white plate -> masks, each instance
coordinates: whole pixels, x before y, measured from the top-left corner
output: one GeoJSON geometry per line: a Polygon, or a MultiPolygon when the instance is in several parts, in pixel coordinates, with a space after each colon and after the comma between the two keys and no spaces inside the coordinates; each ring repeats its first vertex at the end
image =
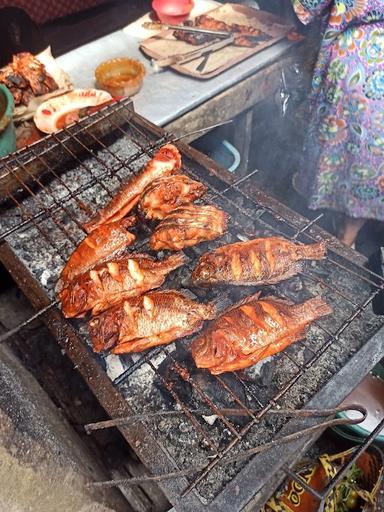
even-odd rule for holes
{"type": "Polygon", "coordinates": [[[112,96],[108,93],[104,91],[95,89],[77,89],[65,94],[42,103],[38,108],[34,116],[34,121],[38,129],[47,134],[55,132],[62,128],[71,124],[79,119],[79,111],[85,108],[99,106],[111,100],[112,96]]]}

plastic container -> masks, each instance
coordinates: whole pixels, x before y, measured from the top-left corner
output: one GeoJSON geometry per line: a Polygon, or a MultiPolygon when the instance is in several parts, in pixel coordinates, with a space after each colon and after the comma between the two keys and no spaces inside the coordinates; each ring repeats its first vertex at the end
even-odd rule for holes
{"type": "Polygon", "coordinates": [[[192,146],[204,153],[220,165],[233,173],[235,173],[241,162],[241,156],[238,150],[229,141],[220,138],[214,133],[209,133],[200,139],[192,142],[192,146]]]}
{"type": "Polygon", "coordinates": [[[241,161],[241,157],[239,151],[228,141],[224,139],[220,143],[214,150],[211,156],[214,160],[227,169],[231,172],[235,172],[239,166],[241,161]]]}
{"type": "MultiPolygon", "coordinates": [[[[367,409],[368,413],[368,417],[363,423],[356,425],[350,425],[334,427],[333,430],[340,436],[352,441],[359,443],[363,442],[366,437],[374,430],[375,426],[379,423],[383,416],[384,410],[384,365],[378,364],[372,371],[350,395],[344,400],[343,405],[355,403],[361,405],[367,409]]],[[[376,443],[384,443],[384,430],[376,439],[376,443]]],[[[337,417],[344,418],[348,416],[344,413],[339,413],[337,417]]],[[[356,416],[361,416],[357,412],[356,416]]]]}
{"type": "Polygon", "coordinates": [[[173,24],[180,24],[184,22],[188,18],[190,13],[194,6],[193,0],[153,0],[152,7],[160,21],[164,23],[173,24]]]}
{"type": "Polygon", "coordinates": [[[137,60],[126,58],[115,58],[102,63],[95,69],[95,75],[98,87],[107,91],[114,97],[131,96],[135,95],[141,89],[145,72],[145,68],[143,64],[137,60]]]}
{"type": "Polygon", "coordinates": [[[6,86],[1,84],[0,87],[0,158],[8,155],[16,150],[16,138],[13,120],[14,100],[12,95],[6,86]]]}

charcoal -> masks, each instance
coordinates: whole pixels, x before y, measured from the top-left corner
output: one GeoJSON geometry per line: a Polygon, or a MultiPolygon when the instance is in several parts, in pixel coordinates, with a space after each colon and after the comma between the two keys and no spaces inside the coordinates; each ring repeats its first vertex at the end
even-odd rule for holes
{"type": "MultiPolygon", "coordinates": [[[[254,410],[277,405],[284,407],[303,407],[349,360],[353,354],[362,348],[384,323],[384,318],[374,315],[368,300],[372,292],[372,280],[366,270],[329,250],[328,259],[304,263],[301,275],[276,285],[265,287],[234,287],[191,288],[194,298],[202,302],[226,300],[231,306],[260,289],[264,295],[278,295],[297,303],[320,294],[333,307],[333,314],[318,321],[309,329],[304,343],[298,342],[283,353],[267,359],[241,372],[214,377],[207,372],[196,368],[191,357],[190,346],[193,336],[143,353],[118,356],[92,353],[85,318],[68,321],[87,347],[89,356],[95,359],[134,412],[141,414],[165,411],[182,411],[181,415],[145,420],[145,429],[158,443],[174,464],[181,469],[208,462],[215,450],[225,450],[233,442],[232,453],[265,443],[273,439],[289,419],[264,414],[255,422],[251,416],[222,418],[216,412],[223,408],[241,408],[240,404],[254,410]],[[352,316],[358,306],[365,306],[356,318],[352,316]],[[207,412],[207,414],[185,413],[187,409],[207,412]],[[237,437],[244,428],[245,432],[240,442],[237,437]],[[300,370],[303,365],[308,365],[308,371],[300,370]],[[336,340],[329,333],[339,334],[336,340]]],[[[154,135],[143,135],[141,125],[133,122],[124,124],[124,131],[114,130],[100,144],[86,131],[77,136],[88,150],[66,135],[64,146],[53,155],[47,142],[42,143],[42,158],[46,165],[55,165],[55,174],[49,172],[33,185],[34,197],[22,190],[0,204],[1,233],[8,233],[5,240],[25,270],[22,278],[28,280],[32,276],[43,289],[50,300],[55,300],[55,288],[58,277],[71,252],[85,235],[81,225],[110,198],[121,184],[147,162],[150,151],[142,152],[142,148],[155,143],[154,135]],[[23,218],[30,222],[17,228],[23,218]],[[67,161],[71,150],[77,156],[67,161]],[[65,164],[59,160],[67,157],[65,164]]],[[[233,189],[195,162],[186,157],[184,171],[193,178],[204,181],[211,189],[207,196],[211,202],[227,211],[230,216],[228,232],[220,239],[185,249],[189,262],[168,276],[163,288],[190,289],[190,274],[201,254],[222,244],[264,236],[295,236],[296,228],[289,219],[264,208],[241,192],[249,193],[249,183],[246,179],[237,189],[233,189]]],[[[210,503],[248,462],[243,461],[226,466],[218,464],[197,486],[196,491],[202,503],[210,503]]],[[[134,229],[138,241],[128,251],[148,252],[161,258],[167,256],[167,251],[156,254],[150,251],[148,241],[153,225],[141,217],[134,229]]],[[[306,233],[302,233],[301,240],[309,243],[314,240],[306,233]]],[[[32,156],[27,152],[23,159],[32,156]]]]}

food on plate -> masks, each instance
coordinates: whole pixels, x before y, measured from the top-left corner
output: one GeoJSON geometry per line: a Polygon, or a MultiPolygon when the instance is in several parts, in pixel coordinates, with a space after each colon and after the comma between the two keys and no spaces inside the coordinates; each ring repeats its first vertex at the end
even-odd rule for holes
{"type": "Polygon", "coordinates": [[[121,58],[115,58],[99,64],[95,71],[96,80],[99,87],[109,92],[113,97],[122,96],[132,96],[137,93],[141,89],[145,72],[145,68],[143,64],[135,59],[121,58]]]}
{"type": "Polygon", "coordinates": [[[211,205],[197,206],[199,205],[189,204],[177,208],[164,218],[156,228],[150,239],[150,246],[152,250],[160,250],[164,249],[173,250],[181,250],[182,248],[192,246],[204,241],[212,240],[223,235],[227,228],[227,214],[221,210],[211,205]]]}
{"type": "Polygon", "coordinates": [[[134,225],[136,221],[136,217],[132,216],[113,223],[105,224],[96,229],[82,241],[72,254],[62,272],[57,287],[58,293],[69,284],[74,278],[90,269],[97,264],[107,260],[116,255],[135,241],[135,235],[129,232],[128,228],[134,225]]]}
{"type": "Polygon", "coordinates": [[[149,184],[145,189],[140,199],[139,207],[148,219],[155,219],[160,220],[176,208],[184,204],[191,203],[206,193],[207,187],[201,183],[190,178],[184,175],[173,175],[175,176],[163,177],[158,179],[149,184]]]}
{"type": "MultiPolygon", "coordinates": [[[[271,39],[271,36],[263,32],[259,29],[251,26],[235,24],[228,24],[222,21],[216,19],[206,14],[194,18],[194,20],[185,22],[185,26],[193,27],[220,32],[224,32],[233,33],[235,36],[234,44],[237,46],[252,47],[258,42],[265,40],[271,39]]],[[[216,36],[207,34],[188,32],[181,30],[175,30],[173,34],[175,38],[193,45],[200,45],[214,40],[216,36]]]]}
{"type": "Polygon", "coordinates": [[[34,96],[38,96],[46,94],[58,89],[58,85],[52,77],[46,70],[44,65],[30,53],[24,52],[23,53],[15,54],[11,63],[0,69],[0,82],[6,86],[12,92],[16,106],[22,104],[27,105],[34,96]]]}
{"type": "Polygon", "coordinates": [[[112,97],[109,93],[95,89],[75,89],[75,90],[48,100],[39,105],[34,116],[34,121],[39,130],[45,133],[53,133],[79,120],[80,118],[92,113],[95,107],[100,107],[111,101],[112,97]]]}
{"type": "Polygon", "coordinates": [[[182,254],[177,254],[159,262],[145,254],[131,254],[116,260],[111,260],[97,265],[90,270],[76,277],[59,295],[63,312],[66,317],[82,317],[90,310],[95,315],[128,298],[140,295],[163,284],[168,273],[183,265],[186,257],[182,254]]]}
{"type": "Polygon", "coordinates": [[[295,275],[302,269],[300,261],[305,259],[318,260],[325,257],[326,245],[322,242],[306,245],[295,244],[283,238],[275,237],[261,238],[222,246],[201,256],[192,274],[192,280],[195,285],[204,286],[209,286],[217,284],[248,285],[271,284],[279,282],[295,275]]]}
{"type": "Polygon", "coordinates": [[[168,176],[175,173],[180,170],[181,164],[181,156],[177,148],[171,144],[166,144],[157,151],[154,156],[141,171],[120,188],[116,194],[106,206],[99,211],[93,219],[85,224],[84,228],[89,233],[102,224],[120,219],[129,213],[137,204],[143,191],[147,185],[156,179],[163,176],[168,176]]]}
{"type": "Polygon", "coordinates": [[[205,332],[193,341],[192,348],[192,354],[197,367],[206,368],[213,374],[217,374],[242,369],[250,366],[265,358],[280,352],[293,343],[305,337],[306,331],[310,323],[321,317],[331,314],[332,310],[328,304],[321,298],[317,297],[296,305],[284,299],[273,297],[259,298],[259,293],[246,299],[238,305],[230,309],[210,324],[205,332]]]}
{"type": "Polygon", "coordinates": [[[167,344],[179,338],[190,335],[202,328],[204,320],[214,319],[216,311],[214,305],[195,302],[183,293],[175,290],[155,291],[139,297],[129,299],[93,318],[89,323],[89,329],[95,351],[99,352],[110,349],[116,354],[132,352],[138,352],[157,345],[167,344]]]}

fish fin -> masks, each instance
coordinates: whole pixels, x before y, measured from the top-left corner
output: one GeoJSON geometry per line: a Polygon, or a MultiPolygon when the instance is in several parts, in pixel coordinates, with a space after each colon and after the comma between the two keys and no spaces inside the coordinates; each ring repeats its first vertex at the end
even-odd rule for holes
{"type": "Polygon", "coordinates": [[[125,342],[118,343],[111,351],[115,354],[120,354],[132,352],[140,352],[149,348],[161,345],[165,345],[170,343],[180,337],[185,336],[185,334],[180,332],[179,329],[172,329],[168,331],[157,335],[140,338],[136,338],[125,342]]]}
{"type": "Polygon", "coordinates": [[[134,226],[137,222],[137,216],[135,215],[131,215],[131,216],[121,219],[121,224],[126,228],[128,228],[134,226]]]}
{"type": "Polygon", "coordinates": [[[186,298],[196,301],[198,298],[191,290],[183,288],[184,289],[176,290],[164,290],[164,293],[171,292],[175,292],[175,291],[180,293],[186,298]]]}
{"type": "Polygon", "coordinates": [[[170,256],[165,260],[163,260],[167,265],[173,269],[179,268],[179,267],[184,265],[188,262],[190,258],[187,257],[185,253],[181,251],[181,252],[175,254],[170,256]]]}
{"type": "Polygon", "coordinates": [[[60,276],[56,284],[55,289],[55,294],[58,295],[61,293],[66,286],[64,285],[64,281],[60,276]]]}
{"type": "Polygon", "coordinates": [[[308,321],[315,320],[324,316],[331,314],[333,310],[322,297],[317,297],[310,299],[299,305],[298,304],[295,310],[299,312],[302,307],[304,313],[308,321]]]}
{"type": "Polygon", "coordinates": [[[278,341],[271,343],[265,347],[262,348],[252,355],[251,354],[252,364],[255,364],[260,361],[266,358],[277,354],[281,352],[294,343],[305,337],[306,331],[306,325],[293,333],[284,337],[280,338],[278,341]]]}
{"type": "Polygon", "coordinates": [[[240,301],[234,304],[225,311],[230,311],[237,308],[247,304],[252,301],[257,300],[259,300],[262,293],[262,291],[259,291],[251,295],[244,298],[240,301]]]}
{"type": "Polygon", "coordinates": [[[300,245],[296,246],[296,254],[300,259],[304,259],[319,260],[324,258],[326,254],[327,248],[325,243],[326,242],[322,241],[320,242],[308,245],[300,245]]]}
{"type": "Polygon", "coordinates": [[[301,262],[296,262],[283,274],[281,274],[275,278],[270,279],[266,281],[264,281],[263,285],[271,285],[279,283],[288,279],[295,276],[301,272],[303,266],[301,262]]]}

